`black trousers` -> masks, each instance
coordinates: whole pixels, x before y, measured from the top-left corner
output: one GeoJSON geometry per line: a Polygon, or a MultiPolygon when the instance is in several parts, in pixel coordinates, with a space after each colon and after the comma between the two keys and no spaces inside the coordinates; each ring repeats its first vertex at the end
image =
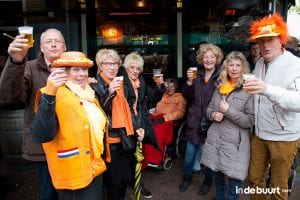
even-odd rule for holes
{"type": "Polygon", "coordinates": [[[107,169],[104,173],[104,185],[106,189],[106,195],[109,200],[124,200],[125,198],[127,187],[133,182],[134,178],[132,170],[133,170],[135,166],[134,165],[135,161],[134,152],[132,151],[128,152],[123,151],[122,148],[121,144],[117,143],[119,144],[112,144],[110,145],[111,157],[111,161],[110,163],[106,163],[107,165],[107,169]]]}
{"type": "Polygon", "coordinates": [[[60,200],[102,200],[104,199],[103,194],[103,179],[102,175],[97,176],[99,177],[94,178],[94,180],[86,187],[81,189],[75,190],[57,190],[58,195],[60,200]]]}

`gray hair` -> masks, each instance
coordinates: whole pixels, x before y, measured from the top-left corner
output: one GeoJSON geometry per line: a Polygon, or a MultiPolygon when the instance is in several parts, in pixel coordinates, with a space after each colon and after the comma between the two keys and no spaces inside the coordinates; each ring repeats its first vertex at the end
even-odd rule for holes
{"type": "Polygon", "coordinates": [[[119,67],[122,63],[121,57],[120,56],[116,50],[112,49],[108,49],[104,48],[105,49],[100,49],[96,54],[95,58],[97,66],[98,66],[98,70],[97,73],[100,73],[101,69],[101,64],[107,60],[107,58],[110,58],[117,62],[119,65],[119,67]]]}
{"type": "Polygon", "coordinates": [[[58,29],[52,28],[50,28],[48,29],[41,34],[40,39],[40,43],[42,43],[42,41],[43,41],[46,34],[50,32],[56,32],[60,35],[62,39],[64,44],[65,44],[65,40],[63,34],[58,29]]]}
{"type": "Polygon", "coordinates": [[[139,67],[141,72],[143,71],[144,60],[140,54],[136,52],[131,52],[133,53],[128,54],[125,58],[123,65],[125,68],[126,70],[130,65],[130,64],[134,62],[138,63],[139,66],[137,67],[139,67]]]}

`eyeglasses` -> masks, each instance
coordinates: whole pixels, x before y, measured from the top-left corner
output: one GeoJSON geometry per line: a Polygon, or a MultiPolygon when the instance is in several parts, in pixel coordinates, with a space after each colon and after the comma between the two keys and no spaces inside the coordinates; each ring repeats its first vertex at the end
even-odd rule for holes
{"type": "Polygon", "coordinates": [[[48,45],[52,45],[54,43],[56,45],[64,43],[60,40],[56,39],[48,39],[50,40],[46,40],[46,41],[42,43],[48,45]]]}
{"type": "Polygon", "coordinates": [[[119,65],[119,63],[115,62],[103,62],[102,64],[106,66],[107,67],[118,67],[119,65]]]}

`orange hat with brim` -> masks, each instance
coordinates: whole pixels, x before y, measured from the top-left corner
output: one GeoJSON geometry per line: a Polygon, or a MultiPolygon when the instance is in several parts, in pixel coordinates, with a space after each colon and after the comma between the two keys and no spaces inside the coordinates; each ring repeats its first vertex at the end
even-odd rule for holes
{"type": "Polygon", "coordinates": [[[275,13],[276,14],[270,15],[272,16],[267,16],[259,20],[255,21],[251,24],[250,31],[250,40],[256,41],[258,38],[267,37],[271,37],[278,36],[283,43],[286,44],[289,38],[288,33],[287,24],[285,23],[280,15],[275,13]]]}
{"type": "Polygon", "coordinates": [[[65,52],[60,55],[60,57],[51,64],[51,67],[57,67],[55,68],[62,67],[88,67],[88,68],[93,66],[94,62],[88,58],[86,56],[83,52],[75,51],[68,51],[70,52],[65,52]]]}

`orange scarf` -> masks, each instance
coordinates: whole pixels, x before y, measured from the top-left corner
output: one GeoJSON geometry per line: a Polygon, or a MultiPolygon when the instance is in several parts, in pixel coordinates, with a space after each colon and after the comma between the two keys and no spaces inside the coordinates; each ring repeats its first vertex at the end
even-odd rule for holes
{"type": "Polygon", "coordinates": [[[130,79],[131,83],[135,93],[136,98],[134,103],[133,105],[133,109],[136,116],[137,114],[137,108],[138,92],[138,88],[140,87],[140,83],[139,79],[134,80],[130,79]]]}
{"type": "MultiPolygon", "coordinates": [[[[127,101],[124,95],[124,91],[122,90],[118,90],[116,91],[116,95],[114,98],[112,102],[112,128],[123,128],[125,127],[127,135],[133,135],[134,133],[133,125],[132,123],[130,109],[127,101]]],[[[111,80],[107,79],[104,74],[100,73],[100,75],[107,84],[110,84],[111,80]]]]}
{"type": "Polygon", "coordinates": [[[233,91],[236,87],[237,86],[233,83],[229,81],[225,82],[224,85],[223,83],[219,89],[220,94],[223,95],[227,96],[227,95],[233,91]]]}

